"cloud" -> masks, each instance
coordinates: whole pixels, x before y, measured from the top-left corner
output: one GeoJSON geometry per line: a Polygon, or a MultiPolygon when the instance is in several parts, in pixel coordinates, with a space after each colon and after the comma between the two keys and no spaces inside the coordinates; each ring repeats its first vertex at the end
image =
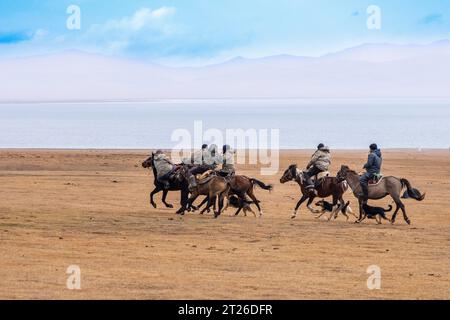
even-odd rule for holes
{"type": "Polygon", "coordinates": [[[24,32],[18,31],[16,32],[10,32],[0,33],[0,44],[13,44],[26,41],[32,40],[33,36],[33,35],[27,32],[24,32]]]}
{"type": "Polygon", "coordinates": [[[129,52],[140,46],[141,48],[150,47],[155,49],[161,46],[163,41],[168,40],[176,32],[176,28],[173,22],[169,18],[176,13],[176,8],[172,7],[163,7],[153,10],[144,7],[138,10],[131,15],[118,19],[109,20],[102,24],[97,24],[90,27],[83,37],[82,43],[91,45],[98,48],[98,50],[112,54],[129,52]]]}
{"type": "Polygon", "coordinates": [[[162,7],[153,11],[148,8],[142,8],[135,12],[132,17],[126,17],[119,20],[111,20],[107,22],[101,26],[95,26],[105,32],[111,30],[135,31],[139,31],[143,29],[143,28],[160,25],[161,20],[175,13],[176,9],[172,7],[162,7]]]}
{"type": "Polygon", "coordinates": [[[15,44],[23,42],[28,41],[39,39],[44,37],[47,35],[47,31],[43,29],[38,29],[35,31],[24,31],[4,32],[0,32],[0,44],[15,44]]]}
{"type": "Polygon", "coordinates": [[[425,16],[419,20],[419,24],[423,24],[427,25],[437,23],[442,23],[443,21],[443,15],[439,13],[432,13],[425,16]]]}

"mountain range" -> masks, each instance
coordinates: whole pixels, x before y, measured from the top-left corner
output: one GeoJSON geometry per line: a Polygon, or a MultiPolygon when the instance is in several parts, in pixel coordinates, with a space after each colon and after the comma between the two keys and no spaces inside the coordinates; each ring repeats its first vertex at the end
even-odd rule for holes
{"type": "Polygon", "coordinates": [[[0,102],[53,101],[105,101],[118,100],[133,101],[159,99],[308,98],[450,98],[450,39],[424,45],[366,44],[318,57],[307,57],[283,55],[252,59],[238,57],[222,63],[200,67],[170,67],[113,57],[73,51],[50,55],[0,60],[0,102]]]}

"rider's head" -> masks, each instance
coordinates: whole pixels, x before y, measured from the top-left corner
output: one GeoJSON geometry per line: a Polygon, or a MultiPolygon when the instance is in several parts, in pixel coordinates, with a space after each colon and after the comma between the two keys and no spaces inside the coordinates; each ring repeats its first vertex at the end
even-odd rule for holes
{"type": "Polygon", "coordinates": [[[202,150],[204,150],[208,148],[208,145],[207,144],[203,144],[202,146],[202,150]]]}
{"type": "Polygon", "coordinates": [[[369,147],[371,151],[377,150],[378,148],[377,144],[374,143],[369,146],[369,147]]]}
{"type": "Polygon", "coordinates": [[[231,149],[229,145],[223,145],[223,150],[222,150],[224,154],[231,149]]]}
{"type": "Polygon", "coordinates": [[[317,147],[318,150],[323,148],[326,146],[322,143],[320,143],[317,147]]]}
{"type": "Polygon", "coordinates": [[[209,150],[208,150],[212,157],[213,155],[213,158],[216,154],[217,150],[217,145],[213,144],[209,146],[209,150]]]}

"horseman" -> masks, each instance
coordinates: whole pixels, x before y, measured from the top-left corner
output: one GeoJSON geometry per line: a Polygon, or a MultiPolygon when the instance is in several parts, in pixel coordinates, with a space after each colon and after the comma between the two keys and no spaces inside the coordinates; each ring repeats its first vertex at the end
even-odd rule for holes
{"type": "Polygon", "coordinates": [[[175,171],[178,167],[178,166],[173,164],[170,160],[167,155],[164,154],[161,150],[157,150],[154,156],[154,163],[155,169],[157,173],[157,181],[158,181],[163,184],[164,189],[170,189],[170,185],[169,180],[171,176],[175,171]]]}
{"type": "Polygon", "coordinates": [[[235,173],[234,160],[234,152],[229,145],[224,145],[222,149],[222,168],[220,171],[220,175],[225,177],[234,175],[235,173]]]}
{"type": "Polygon", "coordinates": [[[191,157],[191,164],[199,165],[203,165],[205,164],[205,160],[208,159],[209,155],[208,145],[207,144],[203,144],[201,148],[201,150],[196,151],[191,157]]]}
{"type": "Polygon", "coordinates": [[[315,185],[311,178],[319,174],[319,173],[328,171],[328,169],[331,163],[331,156],[329,148],[322,143],[317,146],[317,149],[312,156],[310,161],[306,167],[307,171],[303,173],[303,175],[306,181],[306,189],[311,192],[315,190],[315,185]]]}
{"type": "Polygon", "coordinates": [[[376,175],[380,175],[382,162],[382,156],[381,152],[378,148],[377,144],[374,143],[369,146],[369,154],[367,163],[362,167],[367,171],[360,178],[360,182],[362,193],[361,191],[360,195],[366,203],[368,199],[368,185],[369,181],[375,177],[376,175]]]}
{"type": "Polygon", "coordinates": [[[189,189],[192,190],[197,187],[196,175],[201,174],[209,170],[214,170],[216,166],[216,152],[217,146],[213,144],[208,148],[208,145],[204,144],[203,143],[201,151],[193,155],[192,163],[195,166],[189,170],[188,175],[189,185],[189,189]]]}

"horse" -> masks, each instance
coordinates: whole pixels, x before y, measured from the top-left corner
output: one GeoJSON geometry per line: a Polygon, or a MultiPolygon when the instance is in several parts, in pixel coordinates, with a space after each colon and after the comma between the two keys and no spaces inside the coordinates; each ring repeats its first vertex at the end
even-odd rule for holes
{"type": "MultiPolygon", "coordinates": [[[[260,218],[263,214],[263,213],[259,204],[261,202],[256,197],[254,191],[254,186],[258,186],[262,189],[272,191],[273,187],[271,184],[267,185],[263,182],[259,180],[254,178],[250,178],[246,176],[238,175],[234,175],[224,177],[229,182],[230,188],[227,197],[229,201],[230,196],[234,195],[237,197],[236,201],[232,206],[238,209],[234,215],[236,216],[243,210],[252,212],[256,218],[256,214],[250,208],[249,204],[254,203],[258,209],[259,214],[260,218]],[[246,200],[248,195],[252,201],[246,200]]],[[[200,208],[209,200],[207,196],[197,207],[189,206],[188,209],[193,208],[194,211],[200,208]]],[[[222,211],[229,207],[229,205],[223,206],[223,203],[219,204],[224,208],[222,211]]],[[[217,175],[217,171],[213,173],[217,175]]],[[[206,212],[209,212],[208,208],[206,212]]],[[[221,212],[219,210],[219,215],[221,212]]]]}
{"type": "Polygon", "coordinates": [[[324,177],[322,182],[316,187],[317,194],[306,189],[306,181],[304,181],[303,174],[301,170],[297,168],[297,165],[293,164],[288,167],[280,179],[280,183],[284,184],[289,181],[293,181],[297,182],[301,189],[302,195],[295,208],[292,216],[291,217],[292,219],[296,218],[298,210],[302,203],[308,200],[307,207],[313,214],[320,213],[320,211],[312,208],[311,204],[316,197],[325,198],[332,196],[333,202],[333,206],[339,205],[330,216],[328,222],[334,214],[335,219],[336,218],[340,209],[346,204],[343,199],[343,195],[348,189],[348,184],[344,181],[340,181],[335,177],[324,177]]]}
{"type": "Polygon", "coordinates": [[[244,207],[246,202],[246,196],[248,195],[256,206],[259,213],[259,217],[263,216],[263,212],[259,204],[260,202],[256,197],[254,193],[254,185],[258,186],[264,190],[273,191],[273,185],[267,185],[263,182],[257,179],[241,175],[234,175],[229,178],[230,191],[230,195],[234,194],[238,196],[239,200],[238,210],[236,211],[235,216],[237,216],[244,207]]]}
{"type": "MultiPolygon", "coordinates": [[[[258,209],[259,214],[260,218],[263,214],[262,210],[259,204],[260,202],[256,197],[254,193],[254,186],[258,186],[263,189],[269,191],[273,190],[273,185],[267,185],[263,182],[257,179],[241,175],[232,175],[224,178],[228,181],[230,188],[227,197],[232,195],[236,195],[238,199],[238,202],[234,204],[237,206],[237,210],[235,216],[239,214],[241,210],[246,208],[248,211],[254,212],[249,210],[248,207],[250,203],[254,203],[258,209]],[[252,201],[247,201],[247,196],[251,198],[252,201]]],[[[197,207],[189,206],[195,209],[202,207],[208,200],[208,196],[197,207]]],[[[219,210],[219,215],[221,212],[219,210]]],[[[220,205],[223,207],[223,204],[220,205]]]]}
{"type": "Polygon", "coordinates": [[[176,213],[179,214],[183,213],[186,209],[188,202],[188,197],[189,193],[188,184],[184,179],[170,179],[170,188],[165,190],[163,184],[157,180],[157,173],[154,164],[154,154],[153,152],[149,158],[142,162],[142,168],[152,168],[154,177],[154,182],[155,188],[150,194],[150,203],[154,208],[158,208],[154,201],[153,196],[161,191],[163,191],[162,201],[167,208],[173,208],[173,205],[166,202],[166,198],[169,191],[180,191],[181,195],[180,203],[181,207],[176,213]]]}
{"type": "MultiPolygon", "coordinates": [[[[401,209],[403,214],[404,219],[409,226],[411,222],[406,213],[405,207],[400,198],[402,190],[406,187],[406,190],[409,197],[419,201],[424,200],[426,194],[421,194],[419,190],[413,188],[408,180],[403,178],[399,178],[391,176],[387,176],[382,178],[378,183],[369,185],[368,199],[378,200],[390,195],[396,205],[396,208],[391,219],[391,223],[394,224],[399,209],[401,209]]],[[[359,202],[359,219],[355,222],[360,223],[363,219],[363,210],[362,206],[364,202],[363,196],[361,194],[360,177],[358,173],[352,170],[347,165],[342,165],[340,170],[337,175],[338,179],[341,181],[347,181],[355,196],[359,202]]]]}
{"type": "MultiPolygon", "coordinates": [[[[215,210],[215,204],[217,197],[219,203],[218,210],[214,212],[214,217],[217,218],[220,214],[223,208],[223,200],[228,194],[230,187],[227,180],[223,177],[213,174],[208,177],[203,181],[199,181],[194,189],[191,190],[191,196],[188,200],[188,209],[193,208],[192,203],[196,200],[198,196],[203,195],[207,196],[204,201],[207,200],[207,206],[199,213],[202,214],[206,211],[210,212],[209,211],[211,206],[214,205],[215,210]]],[[[180,174],[187,183],[189,175],[189,170],[187,167],[183,167],[180,171],[180,174]]],[[[185,213],[183,211],[182,215],[185,213]]]]}

